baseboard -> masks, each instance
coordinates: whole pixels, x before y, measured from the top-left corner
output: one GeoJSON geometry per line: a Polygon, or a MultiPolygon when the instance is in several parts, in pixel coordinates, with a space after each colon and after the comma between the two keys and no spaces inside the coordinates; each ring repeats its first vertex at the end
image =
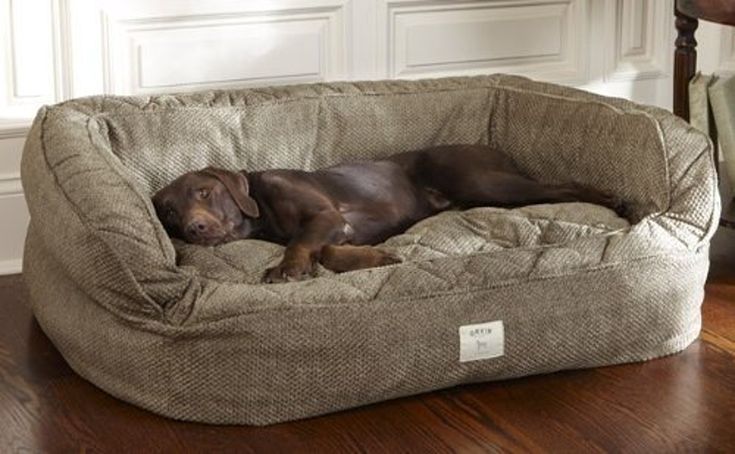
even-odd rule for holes
{"type": "Polygon", "coordinates": [[[22,272],[22,259],[11,259],[9,260],[4,260],[0,261],[0,275],[18,274],[22,272]]]}

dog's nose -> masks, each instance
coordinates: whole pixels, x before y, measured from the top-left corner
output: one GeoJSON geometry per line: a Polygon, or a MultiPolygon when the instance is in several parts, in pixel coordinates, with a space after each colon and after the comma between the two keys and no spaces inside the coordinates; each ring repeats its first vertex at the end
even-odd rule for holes
{"type": "Polygon", "coordinates": [[[186,232],[191,236],[196,237],[207,230],[207,226],[205,222],[201,220],[194,220],[188,224],[186,228],[186,232]]]}

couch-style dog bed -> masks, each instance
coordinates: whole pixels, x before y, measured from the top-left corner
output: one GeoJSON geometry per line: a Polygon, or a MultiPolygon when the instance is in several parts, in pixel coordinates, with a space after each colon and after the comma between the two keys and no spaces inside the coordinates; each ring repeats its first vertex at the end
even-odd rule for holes
{"type": "Polygon", "coordinates": [[[711,145],[706,137],[666,111],[517,77],[497,75],[433,80],[319,84],[148,97],[92,96],[41,109],[29,134],[22,162],[23,183],[31,216],[23,267],[33,309],[41,326],[77,373],[118,398],[173,418],[214,423],[266,424],[305,417],[460,384],[650,359],[682,350],[698,336],[709,239],[720,215],[711,145]],[[231,169],[318,168],[343,161],[374,158],[398,152],[451,143],[488,143],[511,154],[522,171],[541,181],[587,184],[624,199],[630,215],[624,220],[605,207],[579,203],[445,212],[425,220],[381,246],[403,257],[401,264],[340,274],[321,270],[315,279],[285,284],[262,284],[262,272],[278,260],[282,247],[253,239],[212,247],[192,246],[169,240],[156,216],[149,196],[182,173],[212,165],[231,169]]]}

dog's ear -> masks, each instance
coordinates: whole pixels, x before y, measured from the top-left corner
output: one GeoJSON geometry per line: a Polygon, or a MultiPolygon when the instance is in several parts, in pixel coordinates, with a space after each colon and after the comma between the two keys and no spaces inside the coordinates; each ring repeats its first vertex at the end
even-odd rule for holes
{"type": "Polygon", "coordinates": [[[235,172],[213,167],[207,167],[201,171],[218,179],[225,187],[244,215],[254,218],[258,218],[260,214],[257,203],[253,198],[249,196],[249,184],[246,176],[241,172],[235,172]]]}

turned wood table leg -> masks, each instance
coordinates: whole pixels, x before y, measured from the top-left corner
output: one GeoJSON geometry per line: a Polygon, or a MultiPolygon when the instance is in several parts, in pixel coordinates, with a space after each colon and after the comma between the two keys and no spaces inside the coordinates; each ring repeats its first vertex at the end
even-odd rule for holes
{"type": "Polygon", "coordinates": [[[694,35],[698,25],[698,20],[683,14],[677,10],[675,10],[676,19],[675,24],[678,34],[675,44],[676,44],[674,68],[674,113],[685,120],[689,121],[689,104],[688,85],[691,78],[695,75],[696,69],[697,52],[696,50],[697,42],[694,35]]]}

